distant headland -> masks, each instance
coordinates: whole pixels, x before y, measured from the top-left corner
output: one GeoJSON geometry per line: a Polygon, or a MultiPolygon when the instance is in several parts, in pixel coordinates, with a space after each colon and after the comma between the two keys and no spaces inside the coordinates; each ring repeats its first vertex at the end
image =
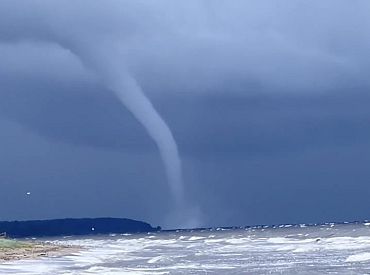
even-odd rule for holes
{"type": "Polygon", "coordinates": [[[162,229],[159,227],[153,227],[148,223],[131,219],[119,218],[69,218],[65,219],[41,220],[19,221],[0,221],[0,233],[12,238],[39,237],[69,236],[74,235],[110,234],[137,233],[158,231],[162,229]]]}

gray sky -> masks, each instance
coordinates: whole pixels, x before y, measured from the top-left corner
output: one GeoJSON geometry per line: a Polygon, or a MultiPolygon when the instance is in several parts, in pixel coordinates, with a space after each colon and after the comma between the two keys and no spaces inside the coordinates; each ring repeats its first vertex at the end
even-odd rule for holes
{"type": "Polygon", "coordinates": [[[106,84],[105,76],[120,77],[116,72],[124,71],[134,78],[172,131],[177,142],[182,163],[188,214],[196,212],[199,225],[240,225],[358,220],[369,218],[367,199],[370,194],[370,113],[369,70],[370,22],[368,1],[202,1],[73,1],[30,1],[2,0],[0,4],[0,182],[2,189],[0,219],[21,219],[112,216],[142,219],[155,225],[166,223],[173,207],[164,167],[156,145],[132,113],[125,108],[106,84]]]}

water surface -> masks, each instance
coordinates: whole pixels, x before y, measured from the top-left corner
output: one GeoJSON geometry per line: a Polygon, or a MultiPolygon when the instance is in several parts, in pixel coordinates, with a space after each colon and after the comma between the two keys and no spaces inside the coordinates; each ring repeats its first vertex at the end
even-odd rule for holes
{"type": "Polygon", "coordinates": [[[73,254],[59,257],[31,259],[4,263],[0,265],[0,274],[299,274],[370,274],[370,223],[334,224],[315,225],[317,226],[297,225],[283,225],[271,227],[257,227],[233,229],[217,229],[186,231],[179,231],[126,235],[90,236],[76,238],[70,237],[55,240],[49,239],[48,242],[66,245],[78,245],[82,247],[80,251],[73,254]]]}

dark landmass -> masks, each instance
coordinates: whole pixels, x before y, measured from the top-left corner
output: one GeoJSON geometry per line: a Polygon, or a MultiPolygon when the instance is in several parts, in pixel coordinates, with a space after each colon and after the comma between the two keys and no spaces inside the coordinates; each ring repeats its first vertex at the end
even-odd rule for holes
{"type": "Polygon", "coordinates": [[[160,230],[160,227],[154,228],[149,224],[144,222],[129,219],[113,218],[79,218],[77,219],[66,219],[44,220],[18,221],[6,221],[0,222],[0,233],[6,233],[7,237],[15,238],[34,237],[42,237],[63,236],[80,235],[103,234],[115,234],[130,233],[151,232],[160,230]]]}

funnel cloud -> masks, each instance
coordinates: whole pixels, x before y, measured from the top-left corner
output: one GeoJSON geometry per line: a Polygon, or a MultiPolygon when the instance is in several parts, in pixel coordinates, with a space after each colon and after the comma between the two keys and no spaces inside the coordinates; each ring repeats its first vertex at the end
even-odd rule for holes
{"type": "Polygon", "coordinates": [[[183,205],[183,187],[181,167],[181,162],[178,151],[176,142],[172,134],[170,129],[155,109],[150,101],[144,94],[140,87],[133,77],[127,74],[119,78],[112,80],[107,83],[107,86],[115,92],[117,96],[127,109],[131,111],[137,119],[147,130],[149,134],[157,144],[159,150],[165,166],[168,182],[176,205],[181,206],[183,205]]]}
{"type": "MultiPolygon", "coordinates": [[[[83,43],[79,43],[75,51],[73,47],[71,49],[79,57],[84,64],[91,67],[96,74],[98,79],[103,82],[105,86],[115,93],[117,97],[122,103],[145,128],[150,136],[155,142],[159,150],[165,169],[168,183],[177,212],[185,206],[184,195],[184,190],[181,167],[181,162],[176,142],[170,129],[164,120],[156,110],[151,102],[145,95],[140,86],[124,65],[124,59],[120,53],[121,49],[112,47],[92,49],[88,47],[82,47],[83,43]]],[[[76,41],[72,41],[71,45],[75,45],[76,41]]]]}

